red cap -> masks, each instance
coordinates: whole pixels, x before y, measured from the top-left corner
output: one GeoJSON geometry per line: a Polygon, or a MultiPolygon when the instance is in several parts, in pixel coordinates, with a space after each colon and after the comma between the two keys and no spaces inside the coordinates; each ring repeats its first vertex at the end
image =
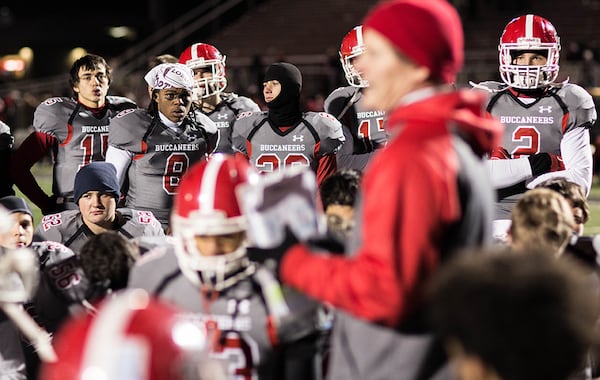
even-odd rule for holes
{"type": "Polygon", "coordinates": [[[384,36],[404,55],[419,65],[427,67],[431,72],[431,76],[446,83],[454,82],[456,75],[462,68],[464,57],[464,41],[463,30],[459,14],[453,6],[446,0],[393,0],[381,2],[368,13],[362,25],[366,29],[373,29],[384,36]]]}

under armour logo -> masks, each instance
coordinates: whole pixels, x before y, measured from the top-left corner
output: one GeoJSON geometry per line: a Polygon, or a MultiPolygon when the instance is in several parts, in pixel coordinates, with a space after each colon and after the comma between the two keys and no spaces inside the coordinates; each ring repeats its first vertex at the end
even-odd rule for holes
{"type": "Polygon", "coordinates": [[[548,107],[540,106],[539,107],[539,113],[542,113],[546,112],[551,113],[552,111],[552,106],[546,106],[548,107]]]}
{"type": "Polygon", "coordinates": [[[298,141],[303,142],[304,138],[304,136],[302,135],[293,135],[293,142],[297,142],[298,141]]]}
{"type": "Polygon", "coordinates": [[[221,113],[217,114],[217,119],[219,120],[223,119],[227,119],[227,114],[225,113],[221,113]]]}

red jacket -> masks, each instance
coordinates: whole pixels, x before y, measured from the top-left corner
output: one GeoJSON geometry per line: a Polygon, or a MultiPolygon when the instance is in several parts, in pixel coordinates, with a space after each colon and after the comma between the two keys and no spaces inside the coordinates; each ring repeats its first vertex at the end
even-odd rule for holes
{"type": "Polygon", "coordinates": [[[499,122],[486,116],[484,110],[485,99],[479,94],[467,90],[433,95],[400,107],[389,114],[387,124],[390,140],[365,170],[360,191],[362,198],[358,214],[355,243],[348,246],[349,256],[327,255],[313,255],[305,245],[296,245],[286,252],[280,267],[282,280],[314,297],[359,318],[395,327],[419,306],[425,282],[438,267],[443,257],[454,249],[481,243],[491,237],[491,205],[493,194],[490,183],[485,178],[481,156],[498,143],[503,127],[499,122]],[[471,161],[481,165],[480,171],[473,175],[461,155],[457,151],[457,135],[470,149],[471,161]],[[473,228],[467,234],[457,233],[460,229],[473,228]],[[464,188],[484,190],[471,191],[465,198],[464,188]],[[488,208],[490,216],[482,210],[488,208]]]}

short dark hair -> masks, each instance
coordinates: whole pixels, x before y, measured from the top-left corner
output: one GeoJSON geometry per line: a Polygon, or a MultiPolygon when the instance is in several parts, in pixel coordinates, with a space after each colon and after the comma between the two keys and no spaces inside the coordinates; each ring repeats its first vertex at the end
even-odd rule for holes
{"type": "Polygon", "coordinates": [[[179,59],[173,55],[166,53],[168,54],[163,54],[151,57],[148,61],[147,68],[148,71],[153,68],[163,63],[179,63],[179,59]]]}
{"type": "MultiPolygon", "coordinates": [[[[79,74],[80,69],[83,68],[90,70],[93,70],[103,66],[105,69],[109,84],[111,83],[112,79],[112,68],[103,57],[98,55],[92,54],[86,54],[80,58],[75,61],[71,67],[70,72],[69,84],[72,89],[80,81],[79,74]]],[[[77,95],[75,92],[75,98],[77,95]]]]}
{"type": "Polygon", "coordinates": [[[597,340],[593,329],[598,316],[596,299],[590,290],[588,279],[572,261],[564,259],[559,260],[541,252],[516,252],[506,248],[496,248],[499,252],[481,250],[462,255],[442,267],[432,282],[429,292],[430,319],[434,328],[444,341],[457,341],[466,353],[479,357],[488,368],[494,369],[501,379],[522,380],[538,379],[551,380],[563,380],[583,367],[586,354],[597,340]]]}
{"type": "Polygon", "coordinates": [[[326,210],[328,206],[332,204],[352,206],[354,205],[361,178],[361,171],[354,169],[340,169],[323,180],[319,189],[323,210],[326,210]]]}
{"type": "MultiPolygon", "coordinates": [[[[127,286],[129,271],[135,260],[136,256],[136,251],[132,242],[122,235],[115,231],[107,231],[100,234],[90,237],[83,246],[80,252],[80,260],[81,266],[92,287],[96,287],[96,293],[100,290],[100,293],[121,289],[127,286]]],[[[95,293],[96,297],[100,295],[95,293]]]]}

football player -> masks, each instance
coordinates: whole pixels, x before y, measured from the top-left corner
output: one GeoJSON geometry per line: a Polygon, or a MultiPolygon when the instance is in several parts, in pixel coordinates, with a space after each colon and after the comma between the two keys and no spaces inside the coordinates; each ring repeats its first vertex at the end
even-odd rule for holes
{"type": "MultiPolygon", "coordinates": [[[[27,301],[38,284],[37,259],[35,253],[27,248],[10,248],[0,245],[0,343],[0,378],[19,380],[27,380],[31,369],[27,367],[27,354],[23,348],[30,343],[23,340],[21,326],[25,323],[33,327],[32,320],[23,309],[23,304],[27,301]]],[[[6,235],[12,234],[13,219],[10,211],[0,204],[0,238],[6,235]]],[[[38,326],[33,328],[38,331],[38,326]]]]}
{"type": "Polygon", "coordinates": [[[250,261],[247,254],[246,221],[237,200],[236,191],[256,172],[242,157],[216,154],[209,160],[197,163],[184,175],[175,199],[171,225],[175,243],[159,246],[138,259],[130,274],[128,287],[146,289],[150,293],[187,310],[189,317],[205,325],[216,334],[210,348],[212,356],[227,359],[230,378],[263,379],[313,379],[316,344],[325,334],[318,326],[318,304],[302,295],[280,285],[273,273],[266,266],[250,261]]]}
{"type": "Polygon", "coordinates": [[[364,53],[365,49],[362,33],[362,25],[358,25],[347,33],[343,39],[339,51],[341,64],[344,71],[348,86],[337,88],[325,99],[324,108],[326,112],[335,116],[343,125],[343,132],[346,140],[336,155],[338,169],[350,168],[363,171],[374,151],[384,146],[387,140],[387,135],[384,128],[385,111],[365,108],[361,100],[363,88],[368,87],[368,82],[364,79],[354,65],[355,60],[364,53]]]}
{"type": "Polygon", "coordinates": [[[237,118],[232,138],[235,150],[248,158],[251,164],[261,172],[272,172],[293,166],[308,166],[316,173],[318,183],[336,171],[337,166],[335,154],[344,141],[341,123],[334,117],[326,112],[302,112],[300,108],[300,97],[302,78],[300,70],[290,63],[280,62],[269,65],[264,78],[263,93],[269,111],[241,113],[237,118]]]}
{"type": "Polygon", "coordinates": [[[592,97],[584,88],[566,81],[556,83],[559,72],[560,39],[553,25],[545,18],[532,14],[527,14],[515,18],[506,25],[500,39],[499,48],[499,71],[503,82],[483,82],[474,86],[489,91],[490,95],[487,111],[502,122],[505,128],[501,145],[491,153],[488,165],[497,194],[494,235],[497,240],[505,241],[510,222],[510,210],[525,191],[550,178],[561,176],[582,186],[587,197],[591,188],[593,169],[592,153],[590,143],[590,129],[595,123],[597,115],[592,97]]]}
{"type": "Polygon", "coordinates": [[[231,92],[224,92],[227,85],[225,57],[215,46],[204,43],[194,43],[186,48],[179,57],[179,62],[186,65],[194,70],[194,80],[193,99],[199,111],[207,115],[216,125],[218,129],[218,140],[214,152],[233,153],[233,149],[231,135],[233,123],[238,115],[244,112],[259,112],[260,108],[254,101],[247,97],[231,92]]]}
{"type": "Polygon", "coordinates": [[[27,247],[32,243],[34,230],[34,226],[33,213],[28,203],[23,199],[13,195],[0,198],[0,205],[7,209],[11,215],[12,223],[10,234],[0,235],[0,246],[8,248],[20,248],[27,247]]]}
{"type": "Polygon", "coordinates": [[[106,152],[110,121],[119,111],[136,108],[136,104],[128,98],[117,96],[107,96],[112,77],[111,68],[102,56],[88,54],[77,60],[71,67],[69,83],[73,91],[73,97],[51,97],[42,102],[36,109],[33,121],[34,130],[23,142],[14,153],[11,159],[11,175],[16,185],[24,195],[40,208],[44,215],[68,209],[78,209],[73,199],[73,189],[74,177],[78,170],[93,161],[104,161],[106,152]],[[49,155],[53,156],[53,176],[52,195],[46,194],[37,182],[31,171],[32,166],[49,155]]]}
{"type": "Polygon", "coordinates": [[[165,63],[152,68],[145,76],[146,83],[152,88],[152,100],[147,110],[142,109],[130,110],[119,113],[114,119],[108,139],[108,147],[106,161],[115,165],[120,185],[126,185],[125,207],[151,211],[168,232],[169,211],[181,177],[194,162],[205,159],[211,151],[216,139],[216,128],[210,120],[206,124],[192,108],[193,71],[188,67],[178,63],[165,63]]]}
{"type": "Polygon", "coordinates": [[[36,307],[38,312],[44,320],[44,326],[50,331],[55,331],[68,315],[74,310],[80,309],[89,296],[89,282],[82,268],[79,256],[88,240],[92,237],[107,231],[115,231],[127,239],[131,239],[142,236],[164,236],[163,228],[151,212],[125,208],[117,208],[117,201],[120,195],[114,166],[106,162],[93,162],[80,170],[75,177],[74,198],[79,206],[80,210],[69,210],[54,214],[46,215],[37,226],[33,240],[42,244],[46,242],[57,242],[64,246],[64,249],[47,249],[45,254],[38,252],[40,259],[40,269],[44,274],[37,299],[44,304],[36,307]]]}
{"type": "Polygon", "coordinates": [[[44,216],[36,228],[34,235],[34,241],[41,241],[47,240],[63,243],[78,254],[89,237],[110,230],[115,230],[129,239],[141,236],[164,236],[164,232],[158,221],[150,211],[125,208],[116,208],[120,193],[114,166],[107,162],[95,162],[84,167],[75,175],[74,198],[79,210],[70,210],[44,216]]]}

